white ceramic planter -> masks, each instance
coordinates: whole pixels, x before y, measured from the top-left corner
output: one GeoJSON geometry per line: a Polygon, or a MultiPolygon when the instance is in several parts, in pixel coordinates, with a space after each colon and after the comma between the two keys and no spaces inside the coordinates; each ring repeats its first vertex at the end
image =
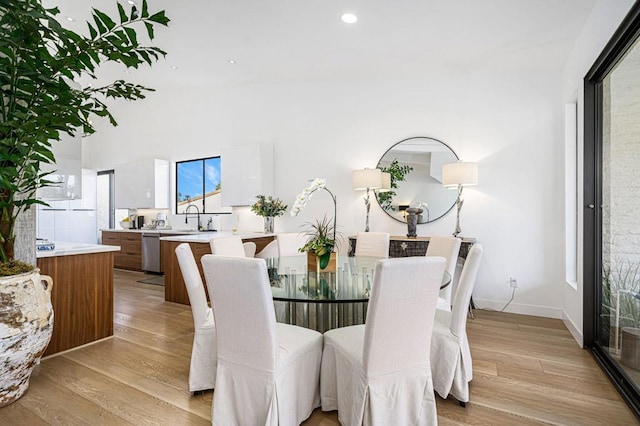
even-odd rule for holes
{"type": "Polygon", "coordinates": [[[0,407],[10,404],[22,396],[29,386],[29,380],[32,370],[39,362],[51,338],[53,327],[53,311],[51,300],[52,278],[41,274],[36,269],[34,272],[7,277],[0,277],[0,407]]]}

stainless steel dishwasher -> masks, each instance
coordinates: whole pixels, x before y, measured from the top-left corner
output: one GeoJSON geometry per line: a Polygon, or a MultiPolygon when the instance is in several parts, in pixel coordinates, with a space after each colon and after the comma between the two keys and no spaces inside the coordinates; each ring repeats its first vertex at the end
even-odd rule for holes
{"type": "Polygon", "coordinates": [[[157,232],[142,232],[142,268],[144,271],[160,273],[161,272],[160,263],[160,234],[157,232]]]}

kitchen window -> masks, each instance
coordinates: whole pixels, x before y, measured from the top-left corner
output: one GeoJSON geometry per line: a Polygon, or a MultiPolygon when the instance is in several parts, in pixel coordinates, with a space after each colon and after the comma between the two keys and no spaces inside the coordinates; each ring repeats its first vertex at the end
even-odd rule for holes
{"type": "MultiPolygon", "coordinates": [[[[176,203],[175,210],[177,214],[185,213],[188,206],[193,205],[198,208],[199,213],[216,213],[220,211],[221,203],[221,182],[220,165],[221,161],[219,156],[206,158],[176,162],[176,203]]],[[[194,213],[192,208],[189,213],[194,213]]]]}

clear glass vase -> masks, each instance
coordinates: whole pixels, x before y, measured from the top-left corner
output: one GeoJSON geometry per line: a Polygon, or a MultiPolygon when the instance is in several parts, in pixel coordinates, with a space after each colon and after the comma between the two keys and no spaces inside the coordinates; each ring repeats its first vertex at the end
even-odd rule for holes
{"type": "Polygon", "coordinates": [[[273,234],[274,232],[275,217],[268,216],[264,216],[264,230],[265,234],[273,234]]]}

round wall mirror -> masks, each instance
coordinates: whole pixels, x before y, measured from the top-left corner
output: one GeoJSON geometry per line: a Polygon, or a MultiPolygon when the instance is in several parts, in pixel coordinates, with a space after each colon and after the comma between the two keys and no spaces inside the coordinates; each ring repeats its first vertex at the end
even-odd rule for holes
{"type": "Polygon", "coordinates": [[[390,217],[401,222],[406,223],[406,209],[410,207],[421,207],[423,211],[419,218],[419,223],[426,223],[435,221],[443,216],[454,207],[457,196],[457,191],[446,188],[442,185],[442,165],[458,161],[458,157],[450,147],[441,141],[427,137],[413,137],[400,141],[387,150],[378,163],[377,168],[391,174],[391,190],[387,192],[376,192],[376,198],[379,205],[390,217]]]}

